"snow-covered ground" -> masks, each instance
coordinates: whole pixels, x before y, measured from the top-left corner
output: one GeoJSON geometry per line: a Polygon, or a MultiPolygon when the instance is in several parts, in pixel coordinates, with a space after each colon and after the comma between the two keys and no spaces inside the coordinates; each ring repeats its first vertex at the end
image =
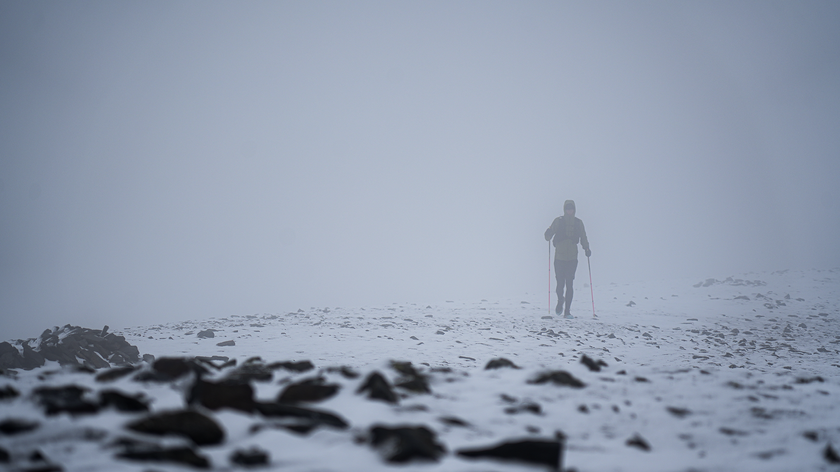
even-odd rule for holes
{"type": "MultiPolygon", "coordinates": [[[[431,305],[398,304],[363,308],[305,308],[293,313],[242,315],[161,325],[113,329],[145,353],[157,356],[224,356],[242,362],[257,355],[267,362],[310,360],[316,368],[300,374],[278,369],[269,382],[252,382],[258,399],[271,400],[289,383],[321,374],[341,388],[336,396],[311,406],[341,415],[351,426],[347,429],[320,428],[307,435],[269,428],[253,432],[252,426],[265,420],[229,409],[207,413],[223,425],[227,438],[222,445],[201,447],[215,471],[237,469],[228,459],[233,451],[256,446],[270,453],[268,470],[307,471],[368,471],[402,469],[429,471],[541,471],[538,466],[489,460],[468,460],[453,453],[460,449],[494,445],[510,439],[566,437],[562,467],[579,471],[753,471],[840,470],[825,455],[826,447],[840,448],[840,269],[745,274],[708,280],[679,280],[594,287],[597,317],[593,317],[589,286],[578,278],[572,321],[549,314],[546,292],[514,300],[455,301],[431,305]],[[448,452],[437,462],[414,462],[405,467],[388,464],[364,439],[373,424],[427,426],[448,452]],[[429,379],[431,394],[402,391],[398,405],[368,399],[356,392],[369,373],[379,371],[393,383],[400,375],[389,362],[408,361],[429,379]],[[544,372],[564,370],[587,385],[582,388],[531,382],[544,372]],[[520,368],[486,369],[487,362],[504,357],[520,368]],[[361,375],[350,379],[325,368],[345,365],[361,375]],[[580,362],[583,355],[607,365],[597,372],[580,362]],[[215,329],[214,338],[197,338],[198,331],[215,329]],[[217,346],[232,339],[235,346],[217,346]]],[[[106,387],[90,374],[50,365],[0,378],[0,389],[11,384],[21,396],[0,401],[0,421],[11,417],[43,424],[32,432],[0,436],[0,446],[12,452],[11,468],[20,466],[23,456],[36,449],[67,471],[118,470],[137,471],[190,469],[172,464],[132,462],[116,458],[110,442],[124,432],[124,425],[142,415],[105,410],[95,415],[45,415],[29,394],[37,386],[78,384],[95,391],[106,387]]],[[[154,412],[181,407],[191,379],[167,383],[137,382],[129,376],[107,384],[107,388],[146,395],[154,412]]]]}

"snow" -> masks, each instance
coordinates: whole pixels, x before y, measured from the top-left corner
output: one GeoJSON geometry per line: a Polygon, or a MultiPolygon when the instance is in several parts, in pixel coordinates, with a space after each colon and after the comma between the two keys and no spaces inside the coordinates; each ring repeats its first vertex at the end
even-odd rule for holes
{"type": "MultiPolygon", "coordinates": [[[[343,385],[337,396],[312,406],[342,415],[352,427],[348,430],[321,428],[306,436],[269,428],[253,435],[254,416],[230,410],[211,413],[227,430],[224,445],[200,449],[212,460],[214,470],[229,470],[232,450],[258,446],[272,454],[268,470],[309,471],[381,471],[407,468],[386,464],[370,446],[357,441],[374,424],[427,425],[449,451],[439,463],[411,463],[410,471],[543,470],[527,464],[462,459],[453,452],[460,448],[490,446],[509,439],[567,437],[563,466],[581,471],[665,471],[688,470],[735,471],[839,470],[822,456],[827,445],[840,446],[840,270],[811,270],[739,275],[696,286],[700,280],[677,280],[594,286],[597,317],[593,317],[589,286],[578,278],[572,321],[549,314],[545,293],[514,299],[420,305],[405,304],[360,308],[311,308],[292,313],[238,316],[113,330],[145,353],[161,356],[225,356],[242,361],[257,355],[267,362],[309,360],[319,369],[346,365],[362,375],[354,380],[323,372],[330,382],[343,385]],[[409,361],[430,378],[432,394],[409,394],[397,405],[369,400],[355,392],[367,374],[377,369],[392,381],[399,376],[389,365],[390,360],[409,361]],[[582,389],[528,382],[547,370],[565,370],[586,384],[582,389]],[[488,360],[505,357],[521,368],[484,369],[488,360]],[[583,354],[607,364],[599,373],[591,371],[579,361],[583,354]],[[648,452],[625,444],[638,435],[652,448],[648,452]],[[199,339],[196,332],[214,328],[215,338],[199,339]],[[469,423],[464,427],[442,422],[449,416],[469,423]],[[539,414],[520,407],[537,404],[539,414]],[[235,340],[235,346],[216,346],[226,340],[235,340]]],[[[154,412],[182,407],[189,378],[169,384],[138,383],[128,377],[103,385],[94,381],[92,375],[49,364],[41,369],[19,372],[16,380],[0,376],[0,386],[13,385],[25,395],[0,403],[0,420],[13,417],[43,422],[34,432],[0,438],[0,446],[19,454],[36,447],[68,471],[185,469],[179,466],[122,461],[98,437],[117,434],[135,416],[104,409],[99,415],[45,417],[27,393],[38,385],[85,385],[93,392],[106,388],[146,394],[154,412]]],[[[277,369],[271,382],[252,382],[258,399],[273,400],[286,383],[315,376],[318,370],[296,374],[277,369]]]]}

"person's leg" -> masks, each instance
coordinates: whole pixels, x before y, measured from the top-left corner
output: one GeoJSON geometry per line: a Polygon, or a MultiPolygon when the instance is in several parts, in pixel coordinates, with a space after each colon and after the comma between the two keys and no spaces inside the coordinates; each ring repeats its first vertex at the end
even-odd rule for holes
{"type": "Polygon", "coordinates": [[[565,314],[570,316],[570,307],[572,302],[574,291],[573,287],[573,283],[578,262],[577,260],[573,261],[568,261],[568,264],[565,269],[565,280],[566,284],[565,301],[565,314]]]}
{"type": "Polygon", "coordinates": [[[556,291],[558,299],[558,302],[555,309],[555,313],[559,315],[562,311],[564,306],[564,299],[563,292],[565,284],[565,268],[562,261],[555,259],[554,261],[554,265],[556,280],[556,291]]]}

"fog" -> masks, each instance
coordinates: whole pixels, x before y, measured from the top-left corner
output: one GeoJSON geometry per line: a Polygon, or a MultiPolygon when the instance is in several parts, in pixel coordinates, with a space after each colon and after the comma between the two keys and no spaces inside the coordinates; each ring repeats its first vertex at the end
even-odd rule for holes
{"type": "MultiPolygon", "coordinates": [[[[0,338],[33,337],[52,325],[129,326],[234,314],[273,313],[312,307],[356,307],[520,297],[542,301],[547,291],[548,249],[542,233],[572,198],[589,236],[596,303],[599,284],[650,279],[722,277],[752,271],[840,267],[840,86],[840,4],[833,2],[79,2],[5,2],[0,3],[0,338]]],[[[585,263],[578,268],[578,287],[589,280],[585,263]]]]}

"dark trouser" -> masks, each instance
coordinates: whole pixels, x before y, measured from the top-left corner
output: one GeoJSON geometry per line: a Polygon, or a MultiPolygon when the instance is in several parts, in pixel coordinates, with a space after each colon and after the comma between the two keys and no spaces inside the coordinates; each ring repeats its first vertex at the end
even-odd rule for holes
{"type": "Polygon", "coordinates": [[[554,266],[557,283],[556,289],[558,297],[557,312],[565,304],[565,313],[570,314],[570,308],[574,292],[573,283],[578,262],[577,260],[562,260],[554,259],[554,266]],[[564,295],[564,286],[565,288],[565,298],[564,295]]]}

